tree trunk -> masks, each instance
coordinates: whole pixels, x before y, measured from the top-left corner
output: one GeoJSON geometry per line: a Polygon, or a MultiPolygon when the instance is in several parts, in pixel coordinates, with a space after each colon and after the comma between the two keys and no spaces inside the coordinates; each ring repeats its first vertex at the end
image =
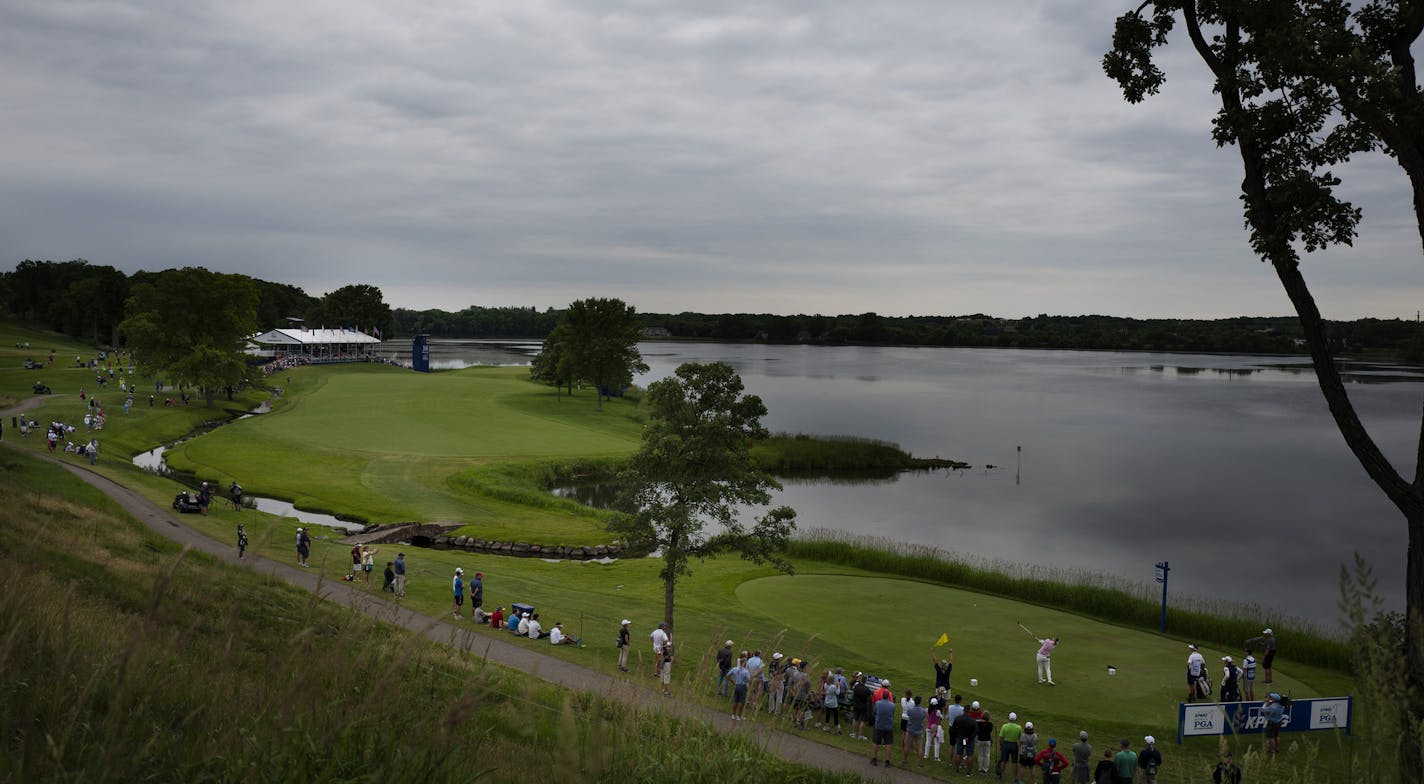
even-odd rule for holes
{"type": "Polygon", "coordinates": [[[676,578],[674,574],[664,577],[664,621],[666,624],[666,631],[671,638],[673,632],[674,598],[676,578]]]}

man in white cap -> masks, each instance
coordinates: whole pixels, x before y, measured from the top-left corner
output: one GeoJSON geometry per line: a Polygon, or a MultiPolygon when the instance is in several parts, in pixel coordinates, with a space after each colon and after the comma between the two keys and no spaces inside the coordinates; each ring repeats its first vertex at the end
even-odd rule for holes
{"type": "Polygon", "coordinates": [[[627,661],[631,638],[629,625],[631,623],[629,619],[623,619],[620,628],[617,639],[617,646],[619,651],[618,664],[620,671],[624,672],[628,672],[627,661]]]}
{"type": "Polygon", "coordinates": [[[1162,763],[1162,756],[1155,746],[1155,740],[1153,736],[1149,735],[1144,737],[1145,747],[1137,756],[1138,766],[1144,773],[1143,784],[1157,784],[1159,769],[1162,763]]]}
{"type": "Polygon", "coordinates": [[[464,599],[464,593],[463,568],[455,568],[452,586],[453,588],[453,614],[456,619],[462,619],[462,607],[464,599]]]}
{"type": "Polygon", "coordinates": [[[1193,702],[1198,693],[1198,681],[1202,678],[1206,661],[1195,644],[1189,644],[1190,653],[1187,662],[1187,681],[1188,689],[1187,702],[1193,702]]]}
{"type": "Polygon", "coordinates": [[[1019,755],[1019,743],[1023,734],[1023,728],[1017,722],[1017,716],[1016,712],[1009,712],[1007,721],[999,727],[1000,753],[996,768],[996,774],[1001,780],[1006,767],[1011,764],[1013,768],[1013,781],[1020,781],[1019,755]]]}
{"type": "Polygon", "coordinates": [[[1223,672],[1221,683],[1220,702],[1235,702],[1240,701],[1240,669],[1235,665],[1231,656],[1222,656],[1223,672]]]}

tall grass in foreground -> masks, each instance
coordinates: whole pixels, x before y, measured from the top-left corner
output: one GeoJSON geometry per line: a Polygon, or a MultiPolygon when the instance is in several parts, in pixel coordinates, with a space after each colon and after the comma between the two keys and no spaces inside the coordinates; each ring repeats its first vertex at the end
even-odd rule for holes
{"type": "Polygon", "coordinates": [[[7,463],[0,475],[0,764],[0,781],[310,782],[601,781],[851,781],[857,777],[828,775],[771,758],[742,735],[718,733],[704,725],[637,710],[597,695],[569,692],[499,668],[284,585],[271,584],[251,572],[178,550],[121,514],[65,499],[88,499],[92,493],[56,467],[26,459],[7,463]]]}
{"type": "MultiPolygon", "coordinates": [[[[1161,605],[1156,589],[1145,584],[1097,572],[1032,565],[983,558],[944,549],[824,529],[808,529],[793,540],[788,551],[792,557],[838,563],[877,572],[913,578],[1036,603],[1051,595],[1054,607],[1129,626],[1154,629],[1159,625],[1161,605]]],[[[1308,621],[1271,614],[1255,604],[1174,596],[1168,607],[1167,626],[1173,636],[1238,645],[1259,634],[1264,622],[1276,628],[1278,637],[1290,637],[1289,659],[1348,672],[1351,665],[1350,647],[1344,640],[1333,638],[1308,621]]]]}

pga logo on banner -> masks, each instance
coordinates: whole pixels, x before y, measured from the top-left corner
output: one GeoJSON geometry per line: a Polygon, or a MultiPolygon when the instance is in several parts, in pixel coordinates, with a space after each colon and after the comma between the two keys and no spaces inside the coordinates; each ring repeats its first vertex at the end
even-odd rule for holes
{"type": "Polygon", "coordinates": [[[1224,712],[1221,705],[1204,705],[1203,706],[1188,708],[1186,712],[1183,730],[1183,734],[1187,736],[1204,735],[1219,735],[1223,733],[1226,725],[1224,712]]]}
{"type": "Polygon", "coordinates": [[[1348,726],[1349,706],[1348,700],[1342,699],[1334,700],[1317,700],[1313,702],[1310,721],[1310,729],[1332,729],[1348,726]]]}

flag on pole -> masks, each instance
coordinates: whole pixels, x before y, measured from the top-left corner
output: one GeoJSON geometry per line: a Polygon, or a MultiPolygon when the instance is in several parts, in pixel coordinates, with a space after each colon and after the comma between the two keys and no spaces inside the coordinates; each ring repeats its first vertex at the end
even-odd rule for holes
{"type": "Polygon", "coordinates": [[[942,634],[935,643],[934,646],[937,647],[945,645],[950,641],[948,637],[947,632],[942,634]]]}

